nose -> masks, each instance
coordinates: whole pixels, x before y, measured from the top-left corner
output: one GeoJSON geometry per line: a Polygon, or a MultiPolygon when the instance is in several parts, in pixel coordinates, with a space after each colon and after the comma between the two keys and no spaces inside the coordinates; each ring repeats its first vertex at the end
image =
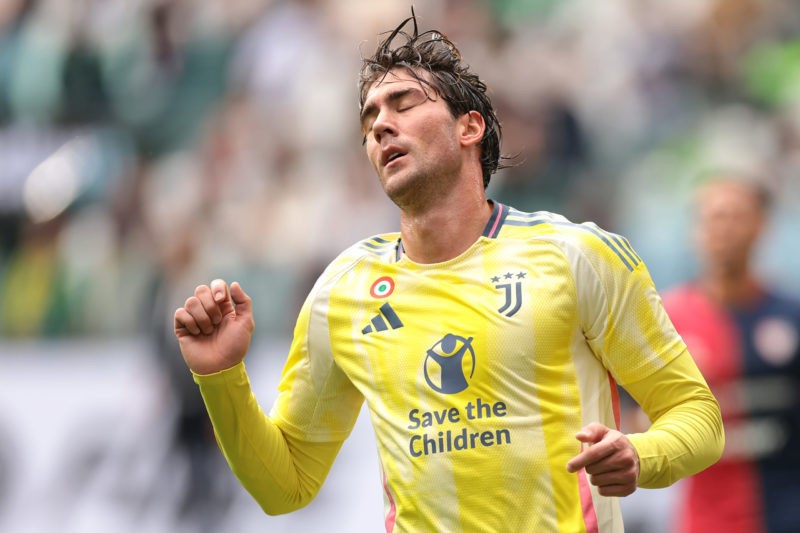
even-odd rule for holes
{"type": "Polygon", "coordinates": [[[383,136],[388,135],[396,135],[397,129],[394,113],[389,110],[384,108],[379,111],[372,125],[371,133],[373,134],[376,141],[380,143],[383,136]]]}

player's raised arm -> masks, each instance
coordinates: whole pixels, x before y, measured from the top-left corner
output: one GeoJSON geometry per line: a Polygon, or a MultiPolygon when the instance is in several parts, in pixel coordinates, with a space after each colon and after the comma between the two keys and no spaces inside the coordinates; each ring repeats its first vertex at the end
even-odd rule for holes
{"type": "Polygon", "coordinates": [[[174,315],[174,331],[179,343],[184,359],[191,370],[197,374],[211,374],[234,366],[242,361],[248,349],[254,328],[251,300],[238,283],[234,282],[229,288],[226,282],[220,279],[216,279],[208,285],[201,285],[196,288],[193,295],[186,300],[183,307],[177,309],[174,315]]]}
{"type": "Polygon", "coordinates": [[[174,330],[186,363],[194,373],[215,431],[218,443],[233,472],[268,514],[290,512],[306,505],[317,493],[344,439],[327,442],[312,442],[287,435],[264,413],[253,394],[242,362],[248,350],[254,328],[251,300],[236,281],[229,286],[219,278],[206,285],[199,285],[174,316],[174,330]]]}

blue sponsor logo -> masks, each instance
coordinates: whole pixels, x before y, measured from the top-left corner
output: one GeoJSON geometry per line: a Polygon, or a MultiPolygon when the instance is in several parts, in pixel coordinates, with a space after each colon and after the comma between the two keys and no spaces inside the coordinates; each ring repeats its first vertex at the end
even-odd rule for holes
{"type": "Polygon", "coordinates": [[[424,375],[427,383],[433,390],[445,394],[452,394],[460,392],[466,389],[474,373],[476,361],[474,350],[472,346],[472,337],[467,338],[453,334],[447,334],[429,349],[428,348],[424,364],[424,375]]]}

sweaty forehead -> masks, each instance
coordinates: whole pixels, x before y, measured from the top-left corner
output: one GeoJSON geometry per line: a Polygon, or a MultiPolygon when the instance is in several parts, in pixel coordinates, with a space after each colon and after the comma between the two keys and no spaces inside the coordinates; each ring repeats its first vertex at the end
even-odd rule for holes
{"type": "MultiPolygon", "coordinates": [[[[380,76],[370,85],[366,93],[365,102],[371,98],[375,93],[408,87],[417,87],[422,88],[420,81],[410,72],[404,68],[394,68],[384,75],[380,76]]],[[[420,76],[427,81],[427,76],[424,72],[420,76]]]]}

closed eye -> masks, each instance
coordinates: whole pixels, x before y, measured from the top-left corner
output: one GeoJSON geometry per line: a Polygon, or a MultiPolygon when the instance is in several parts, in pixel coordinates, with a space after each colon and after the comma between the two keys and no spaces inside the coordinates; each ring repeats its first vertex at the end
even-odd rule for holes
{"type": "MultiPolygon", "coordinates": [[[[399,113],[405,112],[426,102],[429,98],[428,94],[419,87],[409,87],[399,88],[386,94],[385,99],[385,105],[392,111],[399,113]]],[[[380,110],[379,106],[380,102],[373,101],[365,104],[361,112],[360,117],[362,140],[363,145],[366,141],[366,136],[372,128],[380,110]]]]}

